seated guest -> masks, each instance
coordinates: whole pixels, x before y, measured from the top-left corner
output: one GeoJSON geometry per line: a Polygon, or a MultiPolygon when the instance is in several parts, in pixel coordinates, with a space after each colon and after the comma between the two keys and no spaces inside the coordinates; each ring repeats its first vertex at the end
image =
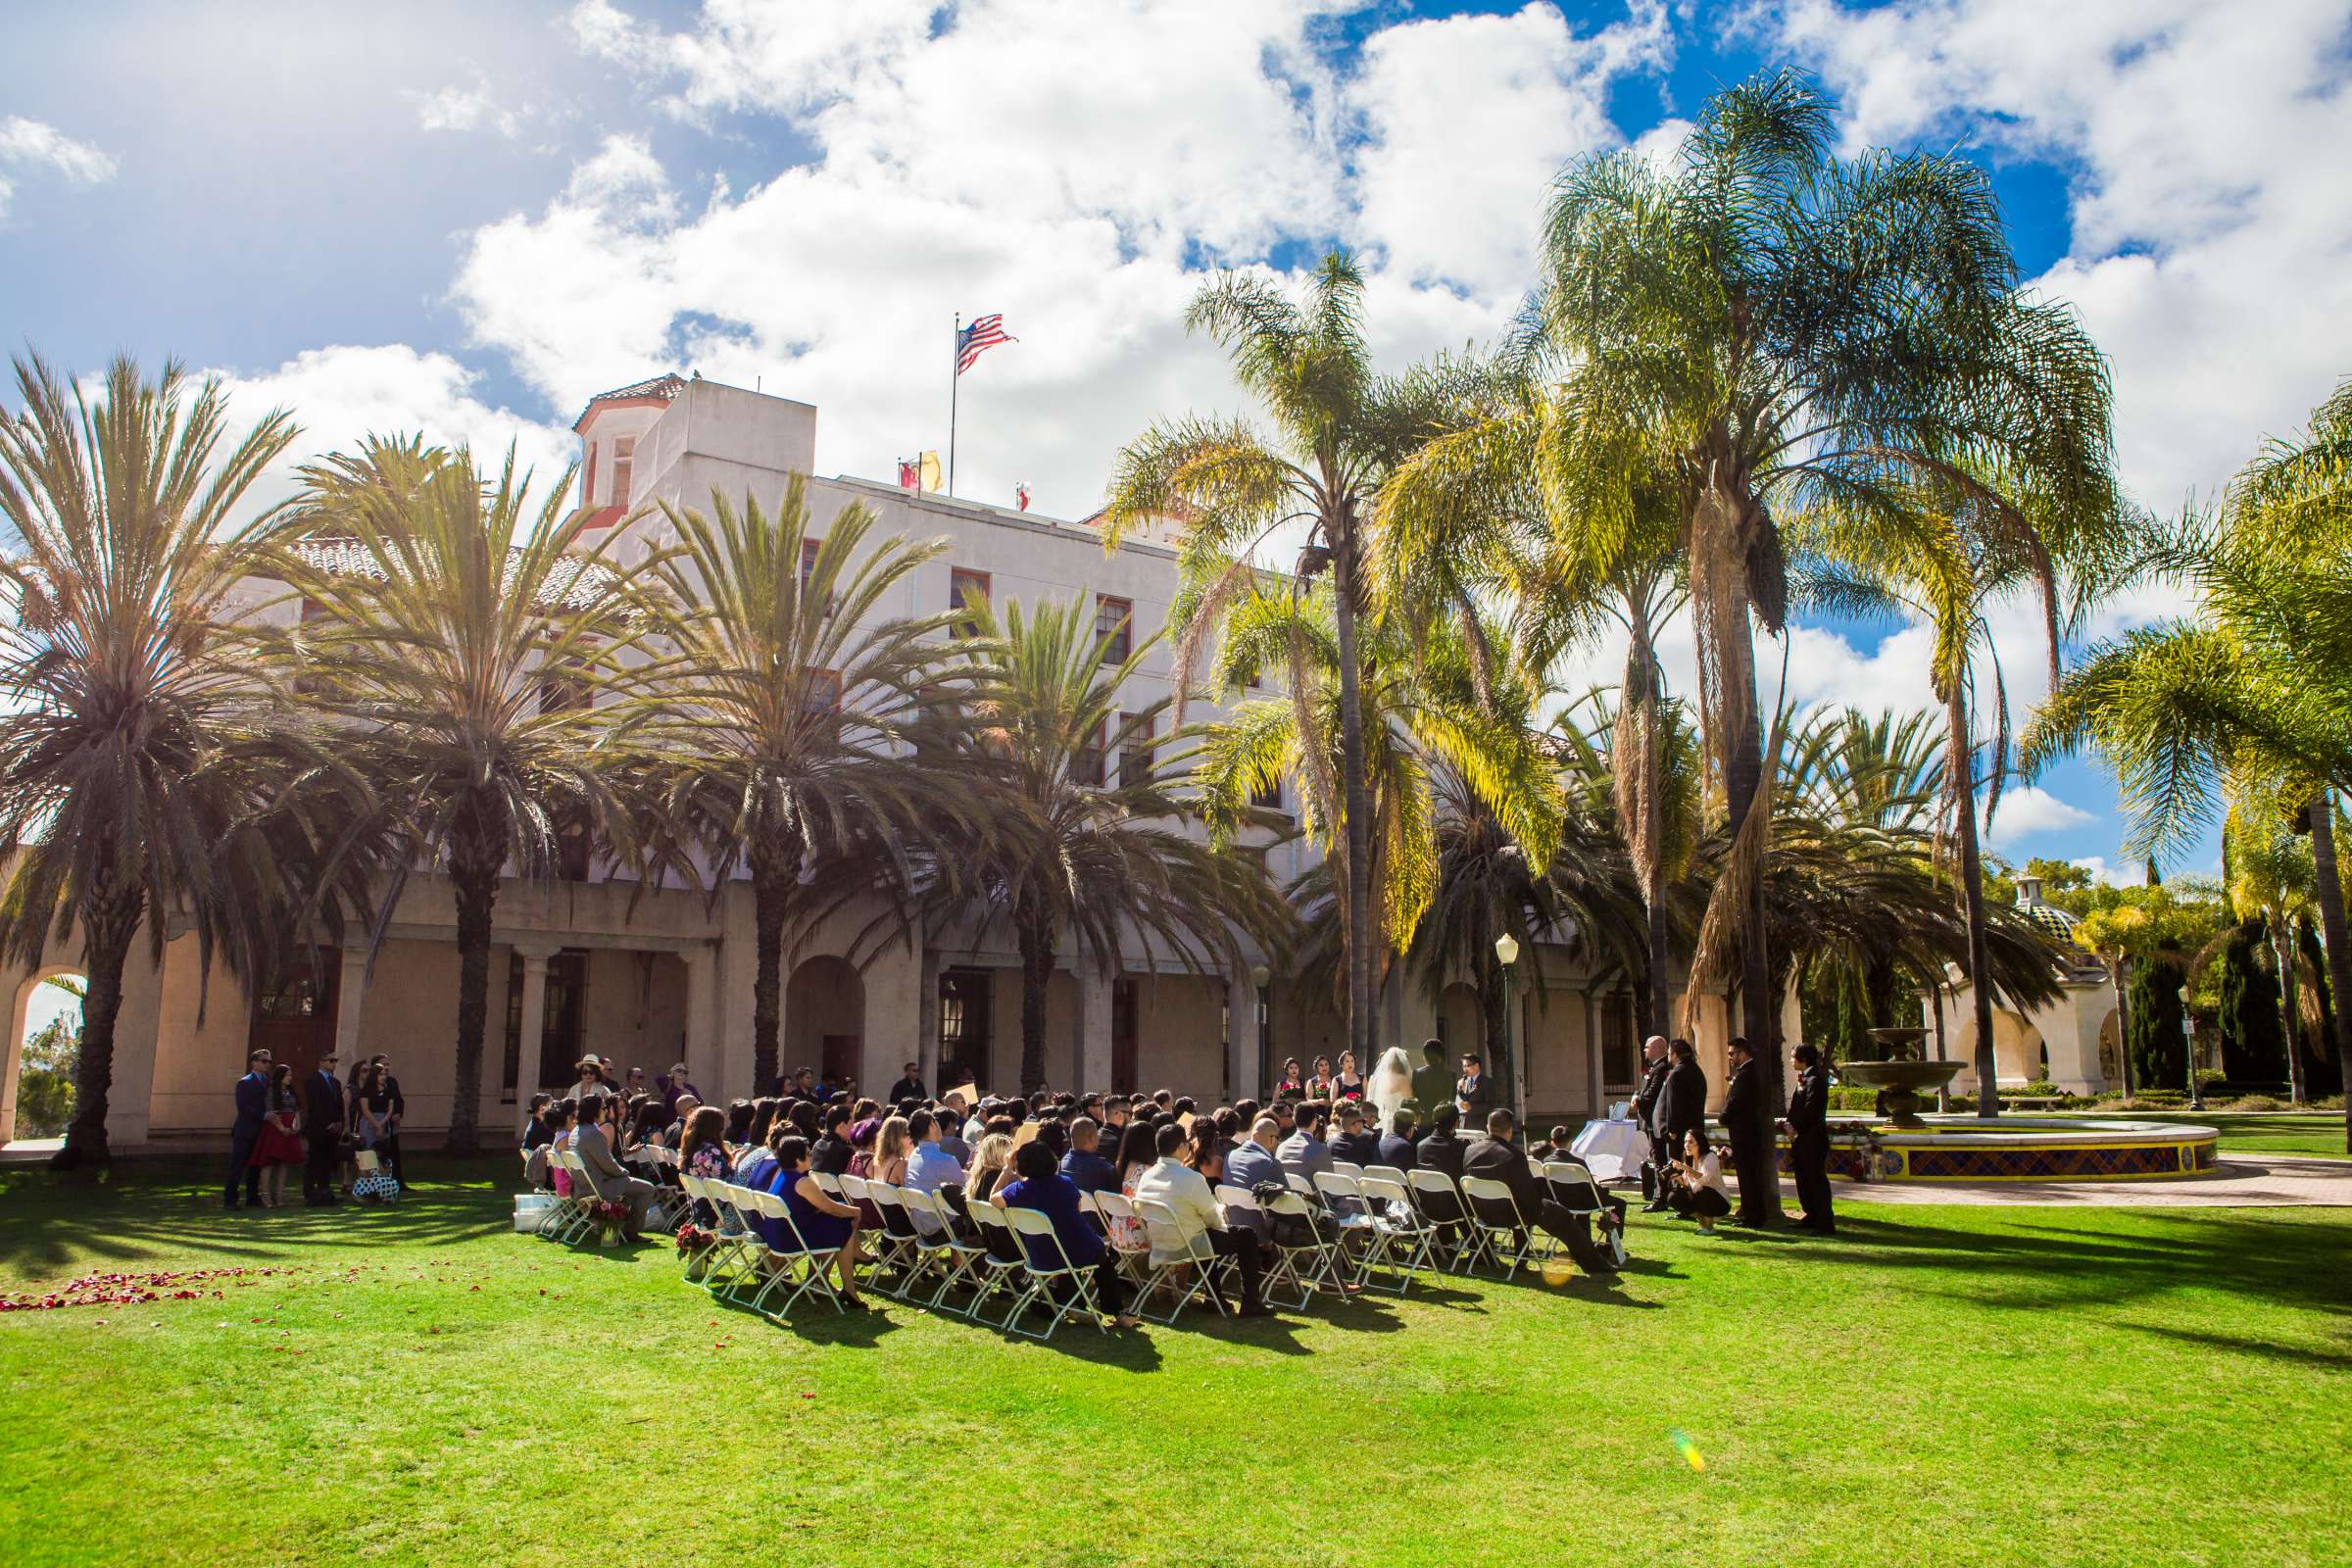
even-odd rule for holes
{"type": "Polygon", "coordinates": [[[1277,1152],[1285,1171],[1298,1174],[1311,1184],[1316,1173],[1330,1170],[1332,1155],[1329,1146],[1320,1137],[1321,1119],[1317,1102],[1301,1101],[1296,1112],[1293,1134],[1280,1143],[1277,1152]]]}
{"type": "MultiPolygon", "coordinates": [[[[946,1151],[939,1135],[939,1122],[931,1111],[918,1109],[906,1118],[909,1136],[914,1140],[912,1152],[907,1157],[903,1187],[935,1195],[943,1185],[964,1183],[964,1166],[946,1151]]],[[[929,1209],[911,1210],[915,1226],[927,1235],[937,1233],[933,1214],[929,1209]]]]}
{"type": "Polygon", "coordinates": [[[755,1101],[754,1111],[745,1142],[736,1148],[734,1161],[738,1184],[748,1186],[755,1185],[743,1177],[750,1165],[766,1156],[775,1122],[781,1117],[781,1102],[770,1099],[755,1101]]]}
{"type": "Polygon", "coordinates": [[[573,1139],[572,1152],[583,1164],[600,1200],[624,1204],[627,1212],[622,1234],[632,1241],[640,1238],[648,1208],[660,1191],[654,1184],[629,1174],[614,1154],[605,1125],[607,1097],[599,1095],[584,1104],[573,1139]]]}
{"type": "MultiPolygon", "coordinates": [[[[1113,1327],[1124,1329],[1138,1327],[1140,1319],[1125,1312],[1126,1289],[1118,1271],[1117,1259],[1088,1220],[1080,1204],[1081,1188],[1056,1170],[1053,1154],[1040,1143],[1027,1144],[1013,1153],[1014,1180],[1000,1185],[990,1200],[1004,1208],[1024,1208],[1044,1214],[1051,1222],[1061,1250],[1073,1266],[1092,1269],[1095,1298],[1114,1318],[1113,1327]]],[[[1059,1268],[1063,1259],[1041,1238],[1021,1237],[1029,1261],[1041,1268],[1059,1268]]]]}
{"type": "Polygon", "coordinates": [[[682,1095],[676,1102],[674,1118],[664,1131],[663,1146],[675,1150],[682,1144],[686,1126],[694,1111],[700,1108],[703,1102],[699,1098],[692,1095],[682,1095]]]}
{"type": "Polygon", "coordinates": [[[967,1200],[983,1200],[991,1198],[996,1185],[1004,1175],[1012,1146],[1010,1134],[991,1132],[984,1135],[976,1146],[965,1187],[967,1200]]]}
{"type": "Polygon", "coordinates": [[[1249,1135],[1238,1145],[1225,1163],[1228,1184],[1255,1194],[1263,1186],[1288,1191],[1283,1167],[1277,1155],[1278,1129],[1272,1116],[1261,1116],[1253,1124],[1249,1135]]]}
{"type": "MultiPolygon", "coordinates": [[[[857,1293],[856,1268],[859,1260],[859,1217],[857,1208],[825,1193],[812,1178],[811,1150],[797,1134],[787,1136],[776,1149],[779,1170],[769,1191],[784,1200],[799,1238],[811,1251],[831,1250],[844,1304],[860,1307],[865,1304],[857,1293]]],[[[790,1247],[779,1226],[770,1236],[769,1246],[790,1247]]]]}
{"type": "Polygon", "coordinates": [[[956,1099],[951,1098],[934,1112],[934,1121],[941,1148],[961,1165],[969,1166],[972,1152],[970,1144],[963,1136],[964,1117],[956,1099]]]}
{"type": "MultiPolygon", "coordinates": [[[[1508,1109],[1496,1108],[1487,1116],[1487,1136],[1471,1145],[1462,1154],[1462,1174],[1497,1181],[1509,1189],[1521,1217],[1566,1243],[1577,1262],[1596,1273],[1615,1273],[1616,1262],[1594,1243],[1587,1214],[1570,1210],[1558,1201],[1512,1141],[1516,1122],[1508,1109]]],[[[1604,1225],[1622,1224],[1622,1211],[1603,1219],[1604,1225]]]]}
{"type": "Polygon", "coordinates": [[[752,1157],[738,1162],[736,1184],[744,1187],[760,1191],[770,1191],[779,1167],[778,1150],[786,1138],[799,1136],[798,1129],[789,1117],[779,1114],[771,1123],[768,1143],[749,1151],[752,1157]]]}
{"type": "Polygon", "coordinates": [[[1730,1213],[1731,1205],[1721,1167],[1720,1155],[1710,1147],[1702,1130],[1694,1128],[1686,1131],[1682,1158],[1669,1167],[1671,1183],[1667,1193],[1668,1205],[1682,1218],[1695,1218],[1702,1233],[1714,1234],[1716,1220],[1730,1213]]]}
{"type": "Polygon", "coordinates": [[[1055,1117],[1050,1115],[1039,1122],[1035,1141],[1045,1146],[1057,1161],[1067,1152],[1070,1146],[1068,1127],[1055,1117]]]}
{"type": "Polygon", "coordinates": [[[1409,1105],[1400,1107],[1393,1114],[1390,1130],[1379,1139],[1377,1163],[1407,1171],[1416,1167],[1416,1152],[1412,1136],[1418,1118],[1409,1105]]]}
{"type": "Polygon", "coordinates": [[[1269,1112],[1276,1121],[1281,1137],[1289,1137],[1295,1124],[1298,1102],[1293,1100],[1279,1098],[1273,1102],[1269,1112]]]}
{"type": "Polygon", "coordinates": [[[1218,1147],[1229,1156],[1241,1141],[1246,1124],[1242,1122],[1237,1111],[1233,1107],[1220,1105],[1214,1112],[1211,1119],[1218,1147]]]}
{"type": "Polygon", "coordinates": [[[1060,1172],[1084,1192],[1118,1192],[1118,1181],[1111,1162],[1100,1152],[1100,1127],[1091,1117],[1081,1116],[1071,1126],[1069,1133],[1070,1148],[1059,1163],[1060,1172]]]}
{"type": "Polygon", "coordinates": [[[1463,1171],[1463,1145],[1455,1135],[1460,1117],[1458,1108],[1450,1101],[1440,1104],[1433,1116],[1429,1127],[1416,1144],[1416,1162],[1418,1167],[1436,1170],[1457,1181],[1463,1171]]]}
{"type": "Polygon", "coordinates": [[[1114,1147],[1132,1120],[1133,1108],[1129,1097],[1114,1095],[1105,1099],[1102,1105],[1102,1120],[1105,1131],[1109,1133],[1114,1147]]]}
{"type": "Polygon", "coordinates": [[[749,1141],[752,1121],[756,1108],[754,1102],[748,1099],[739,1099],[730,1102],[724,1114],[723,1131],[724,1141],[731,1147],[738,1147],[749,1141]]]}
{"type": "Polygon", "coordinates": [[[1362,1166],[1381,1163],[1379,1138],[1366,1128],[1364,1107],[1359,1100],[1342,1100],[1334,1116],[1340,1130],[1329,1142],[1331,1157],[1362,1166]]]}
{"type": "Polygon", "coordinates": [[[821,1114],[822,1134],[811,1148],[811,1168],[815,1173],[838,1177],[848,1171],[855,1150],[848,1134],[851,1112],[845,1104],[831,1104],[821,1114]]]}
{"type": "Polygon", "coordinates": [[[1181,1158],[1189,1141],[1183,1129],[1172,1123],[1160,1128],[1155,1136],[1156,1162],[1137,1175],[1133,1195],[1137,1201],[1163,1204],[1173,1218],[1176,1247],[1163,1250],[1156,1235],[1151,1258],[1155,1266],[1189,1259],[1201,1237],[1216,1255],[1234,1257],[1239,1267],[1242,1285],[1241,1317],[1271,1315],[1259,1293],[1262,1262],[1260,1238],[1250,1230],[1231,1228],[1214,1200],[1210,1179],[1184,1164],[1181,1158]]]}
{"type": "MultiPolygon", "coordinates": [[[[562,1127],[560,1102],[546,1093],[533,1095],[528,1117],[524,1123],[521,1147],[528,1156],[525,1165],[525,1178],[536,1190],[551,1190],[549,1150],[562,1127]]],[[[341,1129],[338,1124],[332,1131],[339,1135],[341,1129]]]]}
{"type": "Polygon", "coordinates": [[[901,1185],[904,1181],[913,1146],[909,1119],[904,1116],[893,1114],[883,1119],[875,1134],[873,1147],[864,1175],[888,1185],[901,1185]]]}
{"type": "Polygon", "coordinates": [[[1555,1124],[1550,1128],[1546,1139],[1530,1150],[1530,1158],[1540,1163],[1574,1157],[1571,1147],[1572,1131],[1564,1124],[1555,1124]]]}
{"type": "Polygon", "coordinates": [[[699,1106],[690,1116],[680,1148],[682,1173],[708,1179],[733,1181],[733,1174],[723,1138],[726,1116],[717,1106],[699,1106]]]}

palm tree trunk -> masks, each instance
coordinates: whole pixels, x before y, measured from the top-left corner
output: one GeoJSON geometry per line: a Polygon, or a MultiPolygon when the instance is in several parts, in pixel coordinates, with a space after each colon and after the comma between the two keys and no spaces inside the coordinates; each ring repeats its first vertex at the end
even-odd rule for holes
{"type": "Polygon", "coordinates": [[[2290,1103],[2301,1105],[2307,1101],[2301,1051],[2298,1037],[2297,965],[2289,924],[2281,905],[2273,905],[2266,912],[2269,935],[2279,973],[2280,1015],[2289,1066],[2290,1103]]]}
{"type": "MultiPolygon", "coordinates": [[[[2315,895],[2320,910],[2331,997],[2337,1063],[2348,1088],[2352,1088],[2352,937],[2347,934],[2346,916],[2332,827],[2332,791],[2323,791],[2310,802],[2308,809],[2317,877],[2315,895]]],[[[2352,1154],[2352,1094],[2346,1094],[2346,1152],[2352,1154]]]]}
{"type": "Polygon", "coordinates": [[[87,984],[83,1001],[81,1037],[75,1071],[75,1110],[54,1163],[61,1169],[110,1160],[107,1128],[116,1029],[122,998],[122,976],[144,907],[143,894],[134,887],[122,894],[95,893],[81,917],[87,984]]]}
{"type": "Polygon", "coordinates": [[[1016,922],[1022,968],[1022,1038],[1020,1086],[1024,1096],[1045,1087],[1046,1027],[1050,981],[1054,970],[1055,934],[1047,923],[1032,915],[1025,915],[1016,922]]]}
{"type": "Polygon", "coordinates": [[[1341,701],[1341,745],[1347,854],[1343,872],[1348,915],[1347,931],[1348,1016],[1348,1038],[1359,1063],[1375,1059],[1373,945],[1376,939],[1372,916],[1370,825],[1371,819],[1356,644],[1356,544],[1351,505],[1336,519],[1329,520],[1335,577],[1336,630],[1341,701]]]}
{"type": "Polygon", "coordinates": [[[1647,969],[1645,989],[1650,1015],[1646,1027],[1655,1033],[1671,1033],[1666,1023],[1670,1016],[1669,933],[1661,899],[1657,904],[1648,905],[1646,912],[1647,969]]]}
{"type": "Polygon", "coordinates": [[[487,998],[494,903],[505,853],[500,836],[477,817],[462,816],[450,850],[450,871],[456,902],[456,937],[460,960],[457,1032],[452,1105],[444,1150],[453,1154],[472,1154],[478,1148],[477,1124],[487,1011],[487,998]]]}
{"type": "Polygon", "coordinates": [[[1974,807],[1973,756],[1964,698],[1955,684],[1954,694],[1947,702],[1949,765],[1959,772],[1955,812],[1960,854],[1960,873],[1968,951],[1968,966],[1976,1033],[1974,1065],[1978,1076],[1978,1115],[1984,1119],[1998,1116],[1997,1066],[1993,1046],[1991,991],[1984,924],[1981,862],[1974,807]]]}
{"type": "Polygon", "coordinates": [[[783,931],[793,873],[772,851],[757,851],[752,858],[756,949],[755,954],[753,1038],[753,1094],[766,1094],[775,1080],[779,1067],[783,979],[783,931]]]}
{"type": "Polygon", "coordinates": [[[2127,959],[2120,954],[2107,959],[2111,983],[2116,1002],[2119,1036],[2119,1059],[2125,1096],[2130,1099],[2133,1092],[2130,1040],[2130,1018],[2125,970],[2127,959]]]}

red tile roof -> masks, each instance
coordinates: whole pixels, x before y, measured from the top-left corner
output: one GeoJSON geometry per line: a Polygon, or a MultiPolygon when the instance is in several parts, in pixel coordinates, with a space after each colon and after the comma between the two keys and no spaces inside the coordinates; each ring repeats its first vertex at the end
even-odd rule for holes
{"type": "Polygon", "coordinates": [[[665,372],[642,381],[601,393],[591,399],[571,427],[576,434],[598,405],[613,402],[658,401],[663,403],[671,402],[689,383],[675,372],[665,372]]]}

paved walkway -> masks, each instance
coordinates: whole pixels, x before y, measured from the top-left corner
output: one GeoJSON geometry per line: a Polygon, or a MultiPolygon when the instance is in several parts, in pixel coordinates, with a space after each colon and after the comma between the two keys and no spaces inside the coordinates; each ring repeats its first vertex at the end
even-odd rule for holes
{"type": "MultiPolygon", "coordinates": [[[[1862,1183],[1849,1180],[1835,1180],[1833,1192],[1837,1201],[1904,1204],[2072,1205],[2086,1202],[2125,1206],[2218,1207],[2316,1205],[2352,1207],[2352,1160],[2262,1153],[2224,1154],[2218,1174],[2178,1180],[2110,1182],[1862,1183]]],[[[1785,1202],[1794,1202],[1793,1185],[1784,1180],[1785,1202]]]]}

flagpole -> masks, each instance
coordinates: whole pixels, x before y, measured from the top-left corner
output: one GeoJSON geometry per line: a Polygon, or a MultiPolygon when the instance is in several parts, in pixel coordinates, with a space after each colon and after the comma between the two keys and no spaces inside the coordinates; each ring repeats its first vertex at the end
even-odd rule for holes
{"type": "Polygon", "coordinates": [[[947,493],[950,498],[954,497],[956,434],[956,411],[959,386],[959,360],[960,313],[956,313],[951,341],[951,434],[947,493]]]}

